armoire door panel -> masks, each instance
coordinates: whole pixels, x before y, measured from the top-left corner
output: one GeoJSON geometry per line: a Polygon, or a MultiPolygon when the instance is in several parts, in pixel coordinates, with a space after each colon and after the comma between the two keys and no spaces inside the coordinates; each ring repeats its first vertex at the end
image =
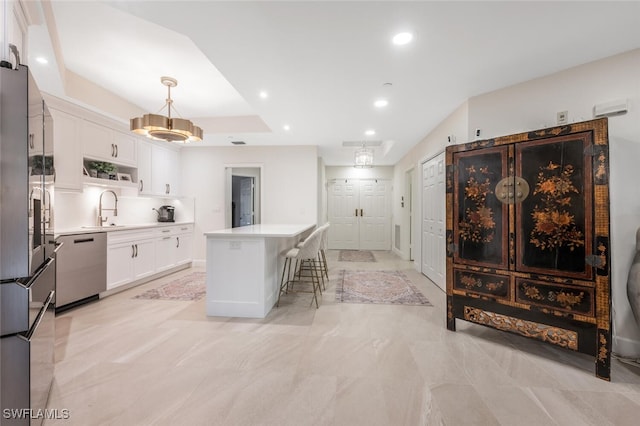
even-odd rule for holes
{"type": "Polygon", "coordinates": [[[474,151],[462,152],[454,154],[454,167],[456,171],[454,182],[454,213],[453,222],[455,250],[454,261],[490,267],[508,269],[508,204],[500,202],[495,195],[496,184],[508,175],[508,148],[504,146],[474,151]]]}
{"type": "Polygon", "coordinates": [[[516,270],[523,272],[548,273],[589,280],[593,275],[593,268],[585,263],[585,258],[593,253],[592,235],[592,175],[591,156],[588,149],[592,142],[589,132],[520,143],[516,147],[516,174],[528,182],[531,191],[523,202],[515,204],[516,220],[516,229],[522,230],[516,235],[516,270]]]}

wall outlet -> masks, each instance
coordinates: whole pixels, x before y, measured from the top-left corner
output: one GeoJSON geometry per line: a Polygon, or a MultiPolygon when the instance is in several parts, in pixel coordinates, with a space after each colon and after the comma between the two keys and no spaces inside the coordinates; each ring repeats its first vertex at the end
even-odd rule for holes
{"type": "Polygon", "coordinates": [[[568,111],[560,111],[562,112],[557,112],[557,124],[561,125],[562,124],[567,124],[568,122],[568,111]]]}

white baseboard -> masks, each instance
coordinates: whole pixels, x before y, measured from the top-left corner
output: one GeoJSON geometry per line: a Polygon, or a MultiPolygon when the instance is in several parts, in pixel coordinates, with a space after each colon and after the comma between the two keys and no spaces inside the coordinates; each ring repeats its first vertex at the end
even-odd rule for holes
{"type": "Polygon", "coordinates": [[[614,336],[613,341],[613,352],[622,357],[640,358],[640,341],[638,341],[627,338],[616,336],[614,336]]]}
{"type": "Polygon", "coordinates": [[[192,267],[192,263],[186,263],[141,279],[122,285],[112,289],[107,290],[99,294],[99,298],[104,298],[123,291],[140,285],[156,279],[160,278],[178,271],[192,267]]]}
{"type": "Polygon", "coordinates": [[[192,266],[195,267],[206,267],[206,260],[204,259],[194,259],[192,262],[192,266]]]}

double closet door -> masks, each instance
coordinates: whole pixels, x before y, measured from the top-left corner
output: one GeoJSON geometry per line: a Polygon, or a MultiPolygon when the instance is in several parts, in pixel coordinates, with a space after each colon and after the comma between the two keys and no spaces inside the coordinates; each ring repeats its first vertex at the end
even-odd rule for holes
{"type": "Polygon", "coordinates": [[[328,239],[329,248],[336,249],[390,250],[390,207],[391,185],[390,181],[379,179],[335,179],[329,182],[328,201],[328,216],[330,224],[328,239]]]}

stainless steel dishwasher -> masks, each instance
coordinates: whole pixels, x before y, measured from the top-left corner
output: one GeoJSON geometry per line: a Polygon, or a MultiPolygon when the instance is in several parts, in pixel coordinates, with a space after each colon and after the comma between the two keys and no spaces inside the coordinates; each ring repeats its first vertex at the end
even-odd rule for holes
{"type": "Polygon", "coordinates": [[[106,233],[89,233],[59,236],[56,241],[64,243],[56,255],[56,312],[60,312],[90,301],[98,299],[100,293],[106,291],[107,259],[107,240],[106,233]]]}

